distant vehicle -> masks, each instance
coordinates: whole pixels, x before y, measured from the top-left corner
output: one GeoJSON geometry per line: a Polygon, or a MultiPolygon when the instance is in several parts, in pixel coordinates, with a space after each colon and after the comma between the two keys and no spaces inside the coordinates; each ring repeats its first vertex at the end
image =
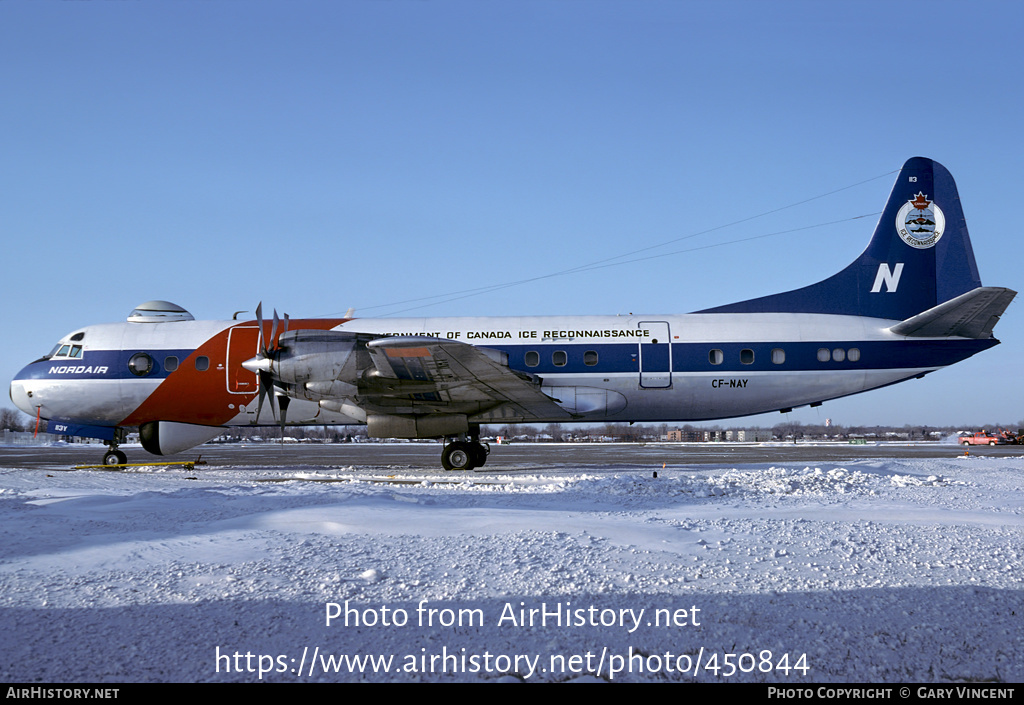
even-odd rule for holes
{"type": "Polygon", "coordinates": [[[963,445],[988,445],[992,446],[1006,443],[1006,441],[1002,436],[985,431],[981,431],[973,434],[963,435],[959,438],[959,443],[963,445]]]}
{"type": "Polygon", "coordinates": [[[1015,432],[1003,430],[1000,433],[1006,444],[1024,444],[1024,429],[1019,429],[1015,432]]]}

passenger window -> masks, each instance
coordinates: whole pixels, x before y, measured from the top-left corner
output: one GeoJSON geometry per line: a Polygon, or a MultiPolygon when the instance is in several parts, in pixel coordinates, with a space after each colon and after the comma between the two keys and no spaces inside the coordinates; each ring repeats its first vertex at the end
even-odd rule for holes
{"type": "Polygon", "coordinates": [[[209,366],[209,358],[206,356],[198,356],[195,361],[195,367],[197,371],[204,371],[208,370],[209,366]]]}
{"type": "Polygon", "coordinates": [[[832,356],[833,360],[837,362],[841,362],[845,360],[846,355],[844,349],[837,348],[832,351],[832,356]]]}
{"type": "Polygon", "coordinates": [[[171,372],[175,371],[178,367],[179,359],[175,356],[169,356],[165,358],[164,365],[166,371],[171,372]]]}
{"type": "Polygon", "coordinates": [[[773,364],[782,365],[785,361],[785,350],[777,348],[771,351],[771,360],[773,364]]]}
{"type": "Polygon", "coordinates": [[[847,359],[852,362],[856,362],[860,360],[860,353],[859,349],[855,348],[850,348],[847,354],[847,359]]]}
{"type": "Polygon", "coordinates": [[[720,365],[724,360],[724,354],[722,350],[717,349],[713,349],[709,351],[709,363],[713,365],[720,365]]]}
{"type": "Polygon", "coordinates": [[[828,362],[831,356],[829,350],[825,348],[820,348],[817,353],[817,358],[819,362],[828,362]]]}
{"type": "Polygon", "coordinates": [[[525,362],[526,366],[531,367],[535,367],[539,365],[540,358],[538,352],[534,351],[528,351],[525,356],[525,362]]]}
{"type": "Polygon", "coordinates": [[[137,376],[147,376],[153,369],[153,360],[148,354],[140,352],[133,355],[129,360],[128,365],[131,373],[137,376]]]}
{"type": "Polygon", "coordinates": [[[754,354],[753,350],[749,349],[742,349],[740,355],[740,359],[741,363],[746,365],[753,364],[754,360],[754,354]]]}
{"type": "Polygon", "coordinates": [[[593,366],[597,365],[598,361],[598,353],[595,351],[586,351],[584,354],[584,364],[588,366],[593,366]]]}
{"type": "Polygon", "coordinates": [[[552,356],[552,361],[555,366],[565,366],[567,362],[567,355],[565,351],[555,351],[552,356]]]}

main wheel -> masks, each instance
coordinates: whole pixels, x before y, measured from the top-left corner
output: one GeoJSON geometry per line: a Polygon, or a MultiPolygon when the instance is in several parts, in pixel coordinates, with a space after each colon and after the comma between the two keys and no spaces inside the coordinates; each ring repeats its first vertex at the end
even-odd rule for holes
{"type": "Polygon", "coordinates": [[[470,444],[471,453],[472,457],[473,467],[481,467],[485,464],[489,454],[489,446],[486,444],[482,444],[477,442],[470,444]]]}
{"type": "Polygon", "coordinates": [[[127,457],[121,450],[110,450],[103,456],[103,464],[109,466],[123,464],[127,463],[127,457]]]}
{"type": "Polygon", "coordinates": [[[445,469],[449,471],[456,470],[471,470],[474,466],[474,454],[472,451],[472,444],[460,441],[456,441],[445,446],[442,452],[442,464],[445,469]]]}

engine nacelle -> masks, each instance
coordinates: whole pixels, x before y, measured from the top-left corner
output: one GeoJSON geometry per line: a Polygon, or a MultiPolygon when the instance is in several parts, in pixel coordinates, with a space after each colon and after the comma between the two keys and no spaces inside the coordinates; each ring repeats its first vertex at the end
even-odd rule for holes
{"type": "Polygon", "coordinates": [[[365,410],[348,400],[321,400],[318,405],[323,409],[347,416],[353,424],[367,424],[367,414],[365,410]]]}
{"type": "Polygon", "coordinates": [[[287,385],[303,385],[309,382],[323,383],[338,380],[355,380],[355,357],[353,353],[358,342],[353,334],[336,331],[298,330],[282,335],[279,342],[280,350],[274,354],[271,369],[276,379],[287,385]]]}
{"type": "Polygon", "coordinates": [[[139,427],[140,439],[144,449],[155,455],[172,455],[189,449],[213,439],[223,432],[223,428],[175,422],[162,421],[146,422],[139,427]]]}
{"type": "Polygon", "coordinates": [[[373,438],[436,438],[446,436],[454,436],[467,433],[469,429],[467,416],[458,414],[443,414],[416,416],[407,416],[380,414],[372,414],[367,417],[367,427],[368,435],[373,438]]]}

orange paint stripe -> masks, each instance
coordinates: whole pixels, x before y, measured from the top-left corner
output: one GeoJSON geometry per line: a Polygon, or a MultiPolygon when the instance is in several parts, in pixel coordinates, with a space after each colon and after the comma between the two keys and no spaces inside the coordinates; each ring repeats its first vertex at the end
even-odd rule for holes
{"type": "Polygon", "coordinates": [[[417,348],[384,348],[388,357],[401,358],[427,358],[431,357],[429,350],[426,348],[421,347],[417,348]]]}

